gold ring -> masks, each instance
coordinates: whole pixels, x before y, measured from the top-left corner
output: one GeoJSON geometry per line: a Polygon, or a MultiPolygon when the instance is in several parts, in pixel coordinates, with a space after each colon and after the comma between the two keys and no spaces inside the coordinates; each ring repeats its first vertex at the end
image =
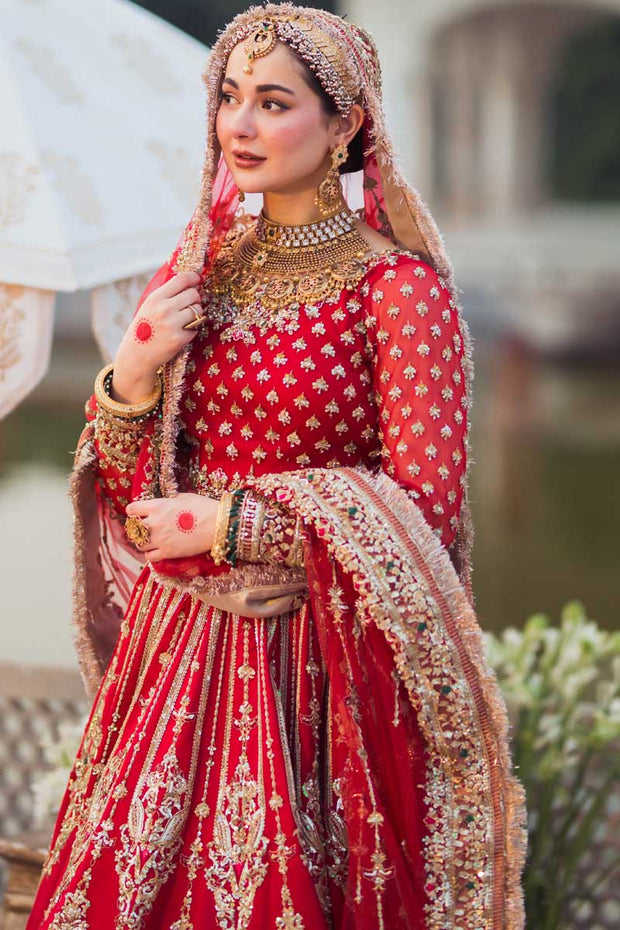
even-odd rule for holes
{"type": "Polygon", "coordinates": [[[126,521],[125,526],[125,532],[129,540],[139,549],[149,544],[150,540],[150,530],[141,517],[133,516],[129,516],[126,521]]]}
{"type": "Polygon", "coordinates": [[[196,329],[203,325],[206,322],[204,313],[199,312],[198,305],[193,304],[187,309],[191,309],[194,314],[195,319],[183,327],[186,330],[191,330],[196,329]]]}

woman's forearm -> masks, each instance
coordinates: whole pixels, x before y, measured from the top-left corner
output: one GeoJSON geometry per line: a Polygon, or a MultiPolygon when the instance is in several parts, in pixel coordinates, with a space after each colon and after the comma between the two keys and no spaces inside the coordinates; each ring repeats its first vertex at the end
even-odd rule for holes
{"type": "Polygon", "coordinates": [[[111,391],[112,399],[124,404],[137,404],[143,401],[153,393],[157,379],[157,370],[145,369],[138,369],[134,366],[127,364],[119,352],[114,364],[111,391]]]}

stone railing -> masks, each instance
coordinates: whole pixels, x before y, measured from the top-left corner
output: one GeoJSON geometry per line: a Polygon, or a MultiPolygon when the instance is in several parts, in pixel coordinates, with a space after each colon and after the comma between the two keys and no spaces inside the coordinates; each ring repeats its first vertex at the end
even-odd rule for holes
{"type": "Polygon", "coordinates": [[[0,899],[0,926],[5,930],[20,930],[24,927],[38,879],[38,875],[48,841],[48,830],[35,831],[34,800],[31,788],[34,779],[48,768],[40,742],[57,739],[59,723],[79,720],[87,712],[88,704],[80,677],[76,671],[0,662],[0,899]]]}
{"type": "Polygon", "coordinates": [[[30,788],[34,777],[46,769],[41,740],[58,737],[58,725],[65,721],[75,721],[84,715],[88,705],[79,675],[76,671],[4,663],[0,663],[0,837],[12,837],[32,829],[34,824],[33,809],[33,798],[30,788]]]}

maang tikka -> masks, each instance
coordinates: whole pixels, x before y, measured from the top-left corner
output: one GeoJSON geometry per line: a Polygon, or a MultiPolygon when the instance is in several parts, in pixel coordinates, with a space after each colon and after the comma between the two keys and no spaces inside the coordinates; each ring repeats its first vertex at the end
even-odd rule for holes
{"type": "Polygon", "coordinates": [[[244,73],[249,74],[253,72],[253,62],[257,59],[268,55],[276,45],[277,39],[274,22],[265,20],[256,28],[252,31],[244,43],[244,51],[247,57],[247,61],[243,69],[244,73]]]}
{"type": "Polygon", "coordinates": [[[331,157],[331,165],[324,180],[320,183],[315,199],[315,203],[323,217],[331,216],[340,209],[343,197],[340,179],[339,167],[345,163],[348,157],[347,143],[342,143],[333,150],[331,157]]]}

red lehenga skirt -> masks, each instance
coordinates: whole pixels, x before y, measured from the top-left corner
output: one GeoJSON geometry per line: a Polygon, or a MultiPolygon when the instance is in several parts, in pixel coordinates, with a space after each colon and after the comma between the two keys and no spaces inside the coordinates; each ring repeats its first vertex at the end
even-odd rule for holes
{"type": "Polygon", "coordinates": [[[505,714],[481,655],[475,619],[449,560],[420,514],[403,493],[389,504],[368,477],[343,471],[262,480],[262,490],[303,515],[310,536],[306,552],[310,599],[299,610],[270,619],[246,618],[219,610],[145,568],[136,583],[113,656],[99,689],[59,814],[28,930],[334,930],[448,930],[512,930],[523,925],[519,884],[523,815],[519,790],[510,773],[505,743],[505,714]]]}

